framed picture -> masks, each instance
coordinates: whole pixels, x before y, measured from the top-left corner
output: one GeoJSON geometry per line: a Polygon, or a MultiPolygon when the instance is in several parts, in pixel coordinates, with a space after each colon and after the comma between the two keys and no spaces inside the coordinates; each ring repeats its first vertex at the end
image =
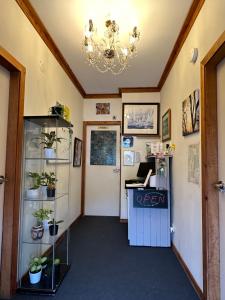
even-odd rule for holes
{"type": "Polygon", "coordinates": [[[160,108],[159,103],[123,103],[122,125],[122,129],[123,135],[146,136],[146,135],[151,136],[159,136],[159,110],[160,108]]]}
{"type": "Polygon", "coordinates": [[[123,153],[123,165],[126,166],[133,166],[134,164],[134,151],[125,150],[123,153]]]}
{"type": "Polygon", "coordinates": [[[189,97],[185,99],[182,103],[182,126],[183,136],[185,136],[199,131],[199,89],[198,89],[193,92],[193,93],[189,95],[189,97]]]}
{"type": "Polygon", "coordinates": [[[164,142],[170,140],[171,140],[171,109],[168,109],[164,115],[162,117],[162,142],[164,142]]]}
{"type": "Polygon", "coordinates": [[[123,147],[125,148],[129,148],[133,147],[133,136],[123,136],[123,147]]]}
{"type": "Polygon", "coordinates": [[[82,146],[82,140],[79,139],[75,137],[74,142],[74,148],[73,163],[73,167],[77,167],[81,166],[81,162],[82,146]]]}
{"type": "Polygon", "coordinates": [[[110,114],[110,103],[96,103],[96,115],[100,115],[98,114],[105,115],[110,114]]]}

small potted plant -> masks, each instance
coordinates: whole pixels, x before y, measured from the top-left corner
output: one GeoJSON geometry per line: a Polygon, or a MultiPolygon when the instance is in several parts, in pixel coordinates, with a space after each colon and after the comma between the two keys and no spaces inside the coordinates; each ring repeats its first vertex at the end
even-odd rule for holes
{"type": "Polygon", "coordinates": [[[30,198],[37,198],[39,197],[40,189],[39,189],[41,185],[41,177],[39,173],[35,172],[29,172],[28,175],[31,179],[32,177],[32,184],[31,189],[30,187],[27,191],[27,197],[30,198]]]}
{"type": "Polygon", "coordinates": [[[59,221],[57,221],[53,219],[50,221],[49,222],[49,232],[51,236],[57,235],[58,233],[58,231],[59,225],[57,225],[65,221],[61,220],[59,221]]]}
{"type": "Polygon", "coordinates": [[[42,271],[42,257],[33,257],[31,261],[29,267],[29,274],[30,282],[31,284],[35,284],[39,282],[40,282],[42,271]]]}
{"type": "Polygon", "coordinates": [[[51,133],[41,132],[41,143],[39,143],[44,145],[44,157],[47,158],[55,158],[55,149],[53,149],[53,144],[58,142],[61,143],[62,138],[57,138],[55,130],[50,132],[51,133]]]}
{"type": "Polygon", "coordinates": [[[51,173],[45,173],[45,175],[47,186],[47,197],[55,197],[55,189],[56,191],[55,185],[57,180],[54,172],[49,172],[51,173]]]}
{"type": "Polygon", "coordinates": [[[48,222],[50,214],[54,213],[53,212],[53,210],[49,209],[42,208],[38,210],[37,209],[34,213],[33,211],[33,216],[37,218],[37,223],[38,227],[39,225],[43,225],[44,229],[48,229],[48,222]]]}

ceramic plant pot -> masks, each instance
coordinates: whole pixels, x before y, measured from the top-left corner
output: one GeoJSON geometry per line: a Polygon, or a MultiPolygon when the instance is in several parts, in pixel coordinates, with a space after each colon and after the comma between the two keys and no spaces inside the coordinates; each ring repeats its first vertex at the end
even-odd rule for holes
{"type": "Polygon", "coordinates": [[[55,149],[49,148],[44,148],[44,157],[50,159],[54,159],[56,155],[55,154],[55,149]]]}
{"type": "Polygon", "coordinates": [[[40,282],[42,271],[43,270],[38,271],[40,272],[34,273],[29,272],[30,283],[32,284],[36,284],[36,283],[40,282]]]}
{"type": "Polygon", "coordinates": [[[33,226],[31,230],[31,236],[33,240],[37,240],[42,238],[44,233],[44,229],[43,225],[38,225],[40,226],[33,226]]]}
{"type": "Polygon", "coordinates": [[[48,221],[47,219],[43,220],[42,222],[44,229],[44,230],[48,230],[49,226],[48,221]]]}
{"type": "Polygon", "coordinates": [[[40,187],[40,192],[41,190],[42,197],[46,197],[47,193],[47,185],[44,185],[40,187]]]}
{"type": "Polygon", "coordinates": [[[37,189],[28,189],[27,192],[27,198],[32,199],[37,199],[39,197],[40,193],[40,189],[39,188],[37,189]]]}
{"type": "Polygon", "coordinates": [[[47,197],[55,197],[55,189],[51,189],[47,188],[47,197]]]}
{"type": "Polygon", "coordinates": [[[51,236],[57,235],[58,233],[58,231],[59,225],[49,225],[49,232],[51,236]]]}

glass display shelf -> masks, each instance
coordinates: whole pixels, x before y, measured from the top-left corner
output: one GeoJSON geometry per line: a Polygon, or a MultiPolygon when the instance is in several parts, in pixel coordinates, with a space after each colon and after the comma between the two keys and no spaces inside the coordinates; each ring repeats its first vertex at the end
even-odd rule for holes
{"type": "Polygon", "coordinates": [[[52,162],[57,161],[64,161],[70,163],[71,161],[67,158],[52,158],[36,157],[25,157],[25,160],[37,160],[50,161],[54,161],[52,162]]]}
{"type": "Polygon", "coordinates": [[[47,202],[47,201],[51,202],[56,200],[60,198],[62,198],[69,195],[68,193],[57,193],[55,197],[40,196],[36,198],[30,198],[26,196],[24,196],[24,201],[32,201],[30,202],[37,201],[42,201],[47,202]]]}
{"type": "Polygon", "coordinates": [[[48,115],[46,116],[25,116],[24,119],[33,123],[39,126],[44,127],[64,127],[69,128],[74,126],[69,122],[59,115],[48,115]]]}
{"type": "Polygon", "coordinates": [[[37,240],[33,240],[30,233],[27,233],[25,237],[23,238],[22,243],[27,244],[34,244],[40,245],[38,244],[47,245],[51,245],[55,244],[60,237],[66,232],[67,228],[67,227],[60,224],[58,231],[58,234],[53,236],[50,235],[48,229],[44,231],[43,237],[42,238],[37,240]]]}

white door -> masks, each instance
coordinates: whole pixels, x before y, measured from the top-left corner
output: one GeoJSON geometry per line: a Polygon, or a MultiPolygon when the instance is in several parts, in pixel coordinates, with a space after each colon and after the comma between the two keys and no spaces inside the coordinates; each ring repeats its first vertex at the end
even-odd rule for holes
{"type": "MultiPolygon", "coordinates": [[[[0,176],[5,176],[5,171],[6,151],[7,129],[8,117],[8,108],[9,90],[9,86],[10,76],[9,72],[0,66],[0,139],[1,143],[0,150],[0,176]]],[[[2,225],[3,213],[4,191],[4,183],[0,185],[0,258],[1,256],[1,252],[2,232],[2,225]]],[[[0,259],[0,263],[1,265],[1,261],[0,259]]]]}
{"type": "Polygon", "coordinates": [[[106,216],[119,216],[120,196],[120,126],[116,125],[111,126],[87,126],[86,153],[86,167],[85,190],[85,215],[106,216]]]}
{"type": "MultiPolygon", "coordinates": [[[[217,107],[218,115],[218,158],[219,174],[218,178],[225,183],[225,123],[225,117],[224,119],[225,113],[225,59],[218,65],[217,74],[217,82],[218,104],[218,109],[217,107]]],[[[220,234],[220,272],[221,300],[225,300],[225,193],[219,192],[219,212],[220,234]]],[[[216,145],[212,145],[212,147],[216,147],[216,145]]]]}

